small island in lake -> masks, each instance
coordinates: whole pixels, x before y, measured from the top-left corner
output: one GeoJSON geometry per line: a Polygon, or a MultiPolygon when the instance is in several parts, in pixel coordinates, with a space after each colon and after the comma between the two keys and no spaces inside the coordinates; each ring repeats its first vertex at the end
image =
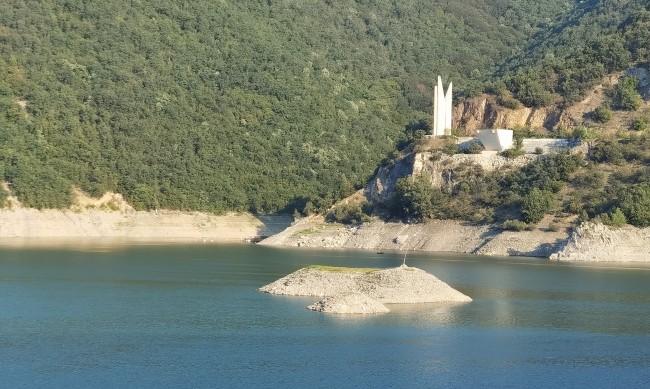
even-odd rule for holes
{"type": "Polygon", "coordinates": [[[334,267],[315,265],[301,269],[259,289],[262,292],[280,295],[325,297],[324,299],[307,307],[312,310],[331,313],[380,313],[390,311],[384,304],[438,303],[443,302],[470,302],[471,298],[454,289],[444,282],[421,269],[404,265],[389,269],[334,267]]]}

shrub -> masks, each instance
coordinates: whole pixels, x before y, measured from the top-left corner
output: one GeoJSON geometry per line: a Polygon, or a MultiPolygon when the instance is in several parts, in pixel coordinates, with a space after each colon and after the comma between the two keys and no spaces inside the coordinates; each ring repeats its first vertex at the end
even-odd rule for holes
{"type": "Polygon", "coordinates": [[[505,221],[502,224],[501,228],[505,230],[517,231],[517,232],[525,230],[529,230],[533,228],[526,223],[522,221],[514,219],[509,219],[505,221]]]}
{"type": "Polygon", "coordinates": [[[539,155],[543,154],[543,148],[539,147],[536,147],[534,151],[535,154],[539,155]]]}
{"type": "Polygon", "coordinates": [[[612,98],[615,108],[623,110],[633,111],[638,109],[642,103],[642,99],[637,90],[640,81],[634,77],[626,77],[621,79],[614,90],[612,98]]]}
{"type": "Polygon", "coordinates": [[[4,208],[6,205],[6,203],[8,195],[4,188],[0,187],[0,208],[4,208]]]}
{"type": "Polygon", "coordinates": [[[612,110],[608,104],[602,104],[593,111],[593,117],[595,121],[603,123],[605,123],[612,119],[611,118],[613,113],[612,110]]]}
{"type": "Polygon", "coordinates": [[[585,140],[593,139],[594,137],[593,131],[589,128],[585,126],[581,125],[579,126],[578,126],[573,130],[572,137],[576,139],[585,140]]]}
{"type": "Polygon", "coordinates": [[[648,127],[648,119],[640,116],[631,121],[630,129],[636,131],[643,131],[647,129],[648,127]]]}
{"type": "Polygon", "coordinates": [[[526,154],[524,150],[520,148],[511,148],[500,153],[500,155],[509,159],[513,159],[523,155],[526,154]]]}
{"type": "Polygon", "coordinates": [[[605,162],[617,164],[622,163],[624,159],[623,147],[619,143],[615,141],[605,141],[607,142],[602,142],[593,147],[590,151],[590,157],[593,161],[602,163],[605,162]]]}
{"type": "Polygon", "coordinates": [[[650,184],[641,184],[626,187],[621,196],[619,203],[620,210],[622,211],[630,224],[639,227],[646,227],[650,226],[650,184]]]}
{"type": "Polygon", "coordinates": [[[485,148],[483,145],[477,142],[473,142],[468,145],[469,146],[462,151],[467,154],[480,154],[485,148]]]}
{"type": "Polygon", "coordinates": [[[552,207],[554,198],[550,191],[542,190],[534,187],[523,199],[521,212],[524,220],[529,223],[538,223],[552,207]]]}
{"type": "Polygon", "coordinates": [[[458,148],[457,144],[453,141],[448,140],[445,144],[442,150],[445,154],[449,155],[453,155],[458,153],[458,148]]]}
{"type": "Polygon", "coordinates": [[[610,223],[612,226],[619,227],[623,226],[628,223],[627,222],[627,218],[626,218],[624,213],[622,212],[620,208],[616,207],[613,212],[610,213],[609,217],[610,223]]]}
{"type": "Polygon", "coordinates": [[[327,221],[332,222],[336,222],[344,224],[361,224],[369,219],[369,215],[364,211],[367,211],[367,203],[359,205],[351,204],[345,204],[334,207],[327,215],[327,221]]]}
{"type": "Polygon", "coordinates": [[[564,203],[564,211],[571,214],[581,214],[581,212],[584,212],[582,203],[579,199],[573,198],[572,199],[564,203]]]}
{"type": "Polygon", "coordinates": [[[510,109],[516,109],[520,107],[520,106],[519,102],[510,95],[511,94],[504,90],[499,93],[499,94],[497,98],[497,103],[503,107],[510,109]]]}
{"type": "Polygon", "coordinates": [[[602,189],[605,185],[606,177],[604,173],[598,170],[594,169],[589,169],[578,175],[577,174],[573,181],[573,185],[578,189],[593,190],[597,190],[602,189]]]}

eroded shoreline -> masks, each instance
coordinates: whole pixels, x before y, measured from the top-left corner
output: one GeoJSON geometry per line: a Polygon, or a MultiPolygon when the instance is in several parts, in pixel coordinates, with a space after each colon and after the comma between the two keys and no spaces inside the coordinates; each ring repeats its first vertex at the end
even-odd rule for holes
{"type": "Polygon", "coordinates": [[[340,248],[387,251],[453,252],[494,256],[515,256],[548,258],[559,261],[568,262],[637,263],[650,263],[650,228],[638,228],[630,226],[619,228],[611,228],[601,224],[585,223],[572,231],[563,229],[555,231],[539,228],[532,231],[503,231],[484,225],[469,225],[453,220],[433,220],[418,224],[393,223],[376,220],[357,226],[347,226],[339,224],[326,223],[322,217],[302,218],[280,233],[263,240],[260,244],[272,246],[289,247],[340,248]]]}
{"type": "Polygon", "coordinates": [[[217,215],[201,212],[155,211],[59,210],[39,210],[18,208],[0,211],[0,246],[39,246],[77,244],[110,243],[120,244],[133,243],[232,243],[254,241],[283,230],[291,221],[290,216],[259,217],[246,213],[231,213],[223,215],[217,215]]]}
{"type": "Polygon", "coordinates": [[[515,256],[549,258],[553,260],[569,262],[650,263],[650,228],[637,228],[630,226],[611,228],[601,224],[585,223],[572,231],[564,230],[553,231],[540,228],[533,231],[501,231],[485,225],[468,225],[454,220],[433,220],[420,224],[393,223],[376,220],[356,226],[327,223],[319,216],[303,218],[293,222],[289,215],[258,216],[246,213],[233,213],[218,215],[200,212],[118,210],[114,211],[94,209],[40,210],[18,208],[0,210],[0,246],[30,247],[47,246],[77,246],[147,244],[232,243],[255,242],[261,240],[260,244],[268,246],[355,249],[381,251],[408,251],[465,253],[492,256],[515,256]]]}

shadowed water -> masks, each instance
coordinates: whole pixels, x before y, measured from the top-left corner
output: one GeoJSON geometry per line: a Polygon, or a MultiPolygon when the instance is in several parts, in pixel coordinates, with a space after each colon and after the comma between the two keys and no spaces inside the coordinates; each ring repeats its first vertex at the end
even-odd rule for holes
{"type": "Polygon", "coordinates": [[[407,263],[432,273],[475,300],[469,304],[390,305],[391,313],[365,316],[319,314],[305,309],[315,298],[273,296],[257,292],[257,288],[309,264],[386,267],[401,265],[402,254],[379,254],[351,251],[284,250],[255,246],[96,246],[82,249],[0,249],[0,381],[4,387],[495,387],[646,387],[650,379],[650,269],[565,265],[534,259],[505,259],[443,254],[408,254],[407,263]]]}

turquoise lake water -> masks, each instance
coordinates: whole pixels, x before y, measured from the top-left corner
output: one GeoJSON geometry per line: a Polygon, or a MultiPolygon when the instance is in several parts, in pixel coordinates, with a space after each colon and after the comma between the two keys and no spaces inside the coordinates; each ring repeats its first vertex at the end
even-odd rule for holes
{"type": "Polygon", "coordinates": [[[252,245],[230,246],[152,246],[96,247],[81,249],[22,249],[0,248],[0,386],[10,388],[163,388],[174,387],[201,388],[308,388],[533,387],[650,387],[650,267],[624,268],[569,265],[525,258],[496,258],[443,254],[408,254],[407,265],[423,268],[474,299],[472,303],[461,304],[390,306],[391,313],[365,316],[321,314],[304,309],[318,298],[282,297],[259,293],[256,289],[308,264],[386,267],[401,265],[401,253],[376,254],[367,252],[275,249],[252,245]]]}

